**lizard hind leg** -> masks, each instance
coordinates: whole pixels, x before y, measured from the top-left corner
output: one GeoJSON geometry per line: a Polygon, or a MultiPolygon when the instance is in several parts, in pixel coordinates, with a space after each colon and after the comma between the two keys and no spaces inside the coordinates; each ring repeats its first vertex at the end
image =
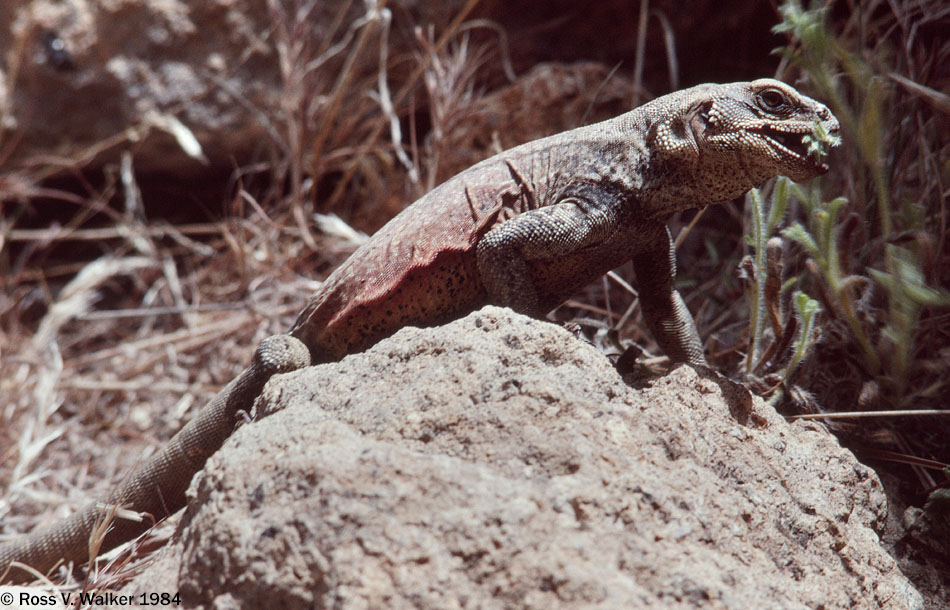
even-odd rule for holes
{"type": "Polygon", "coordinates": [[[253,356],[252,365],[269,377],[275,374],[285,373],[310,365],[310,351],[304,343],[295,337],[284,334],[268,336],[260,342],[253,356]]]}

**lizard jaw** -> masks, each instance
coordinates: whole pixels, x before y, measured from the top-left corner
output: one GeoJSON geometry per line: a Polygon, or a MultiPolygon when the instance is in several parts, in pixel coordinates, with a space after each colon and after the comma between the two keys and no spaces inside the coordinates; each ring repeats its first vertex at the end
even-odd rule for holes
{"type": "Polygon", "coordinates": [[[808,126],[802,129],[782,129],[766,125],[759,128],[758,133],[769,141],[773,148],[777,149],[783,156],[791,156],[801,163],[809,165],[817,174],[826,174],[830,168],[828,164],[818,160],[815,156],[809,153],[808,146],[802,138],[812,133],[812,127],[808,126]]]}

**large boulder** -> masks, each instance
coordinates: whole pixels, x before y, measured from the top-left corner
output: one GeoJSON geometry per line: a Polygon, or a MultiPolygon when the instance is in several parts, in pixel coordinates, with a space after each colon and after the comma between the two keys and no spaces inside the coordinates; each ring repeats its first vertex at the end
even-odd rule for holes
{"type": "Polygon", "coordinates": [[[817,423],[788,423],[761,401],[719,376],[683,366],[637,390],[625,385],[603,354],[552,324],[490,306],[439,329],[405,329],[367,352],[272,379],[256,406],[256,422],[241,427],[192,485],[192,502],[172,543],[126,590],[176,590],[195,607],[470,608],[922,608],[921,598],[881,546],[877,535],[886,518],[886,502],[879,479],[817,423]]]}

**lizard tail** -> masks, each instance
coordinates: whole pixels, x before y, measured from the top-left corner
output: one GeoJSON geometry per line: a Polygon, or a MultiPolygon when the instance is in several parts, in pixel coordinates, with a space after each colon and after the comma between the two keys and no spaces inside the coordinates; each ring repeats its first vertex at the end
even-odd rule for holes
{"type": "Polygon", "coordinates": [[[100,551],[106,551],[132,539],[147,530],[154,522],[174,513],[185,505],[185,493],[194,474],[202,469],[207,458],[217,451],[233,430],[239,410],[250,411],[254,401],[271,375],[292,371],[310,364],[309,351],[301,341],[287,335],[276,335],[267,338],[260,343],[249,366],[222,390],[181,430],[158,452],[141,465],[105,500],[92,503],[70,517],[47,528],[24,535],[0,545],[0,583],[25,581],[32,578],[31,573],[10,564],[17,562],[30,566],[44,575],[61,562],[83,563],[89,560],[90,539],[98,523],[108,519],[116,506],[147,514],[145,520],[132,520],[115,515],[100,547],[100,551]]]}

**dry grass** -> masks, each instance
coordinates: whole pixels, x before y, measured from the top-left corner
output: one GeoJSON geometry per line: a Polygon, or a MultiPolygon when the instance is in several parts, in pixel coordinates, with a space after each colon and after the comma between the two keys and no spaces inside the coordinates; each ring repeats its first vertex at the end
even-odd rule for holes
{"type": "MultiPolygon", "coordinates": [[[[365,92],[377,80],[377,55],[368,53],[372,34],[380,33],[381,13],[355,14],[343,3],[327,43],[309,47],[308,16],[315,3],[301,3],[291,12],[288,3],[271,3],[274,25],[271,41],[278,53],[286,90],[281,109],[249,109],[266,118],[274,150],[270,163],[237,170],[231,216],[218,222],[181,226],[152,223],[147,219],[130,154],[124,153],[110,180],[92,187],[84,171],[85,164],[103,149],[125,145],[128,133],[66,163],[4,172],[0,180],[0,266],[3,270],[0,298],[0,440],[1,518],[5,537],[57,519],[101,495],[142,458],[143,446],[159,447],[246,362],[258,339],[287,328],[315,285],[307,276],[319,276],[310,266],[334,265],[352,249],[351,237],[324,236],[319,260],[307,260],[307,251],[319,248],[310,226],[315,181],[357,157],[389,154],[385,142],[370,148],[365,144],[368,126],[385,123],[377,105],[365,92]],[[52,201],[73,205],[73,218],[49,229],[20,229],[17,223],[27,209],[52,201]],[[48,176],[66,174],[88,189],[59,191],[46,186],[48,176]],[[244,186],[263,169],[269,185],[252,191],[244,186]],[[70,252],[86,252],[94,240],[106,254],[85,259],[70,252]],[[346,120],[336,120],[344,99],[347,104],[346,120]],[[322,142],[315,141],[314,132],[325,134],[322,142]]],[[[111,585],[111,569],[83,587],[111,585]]]]}

